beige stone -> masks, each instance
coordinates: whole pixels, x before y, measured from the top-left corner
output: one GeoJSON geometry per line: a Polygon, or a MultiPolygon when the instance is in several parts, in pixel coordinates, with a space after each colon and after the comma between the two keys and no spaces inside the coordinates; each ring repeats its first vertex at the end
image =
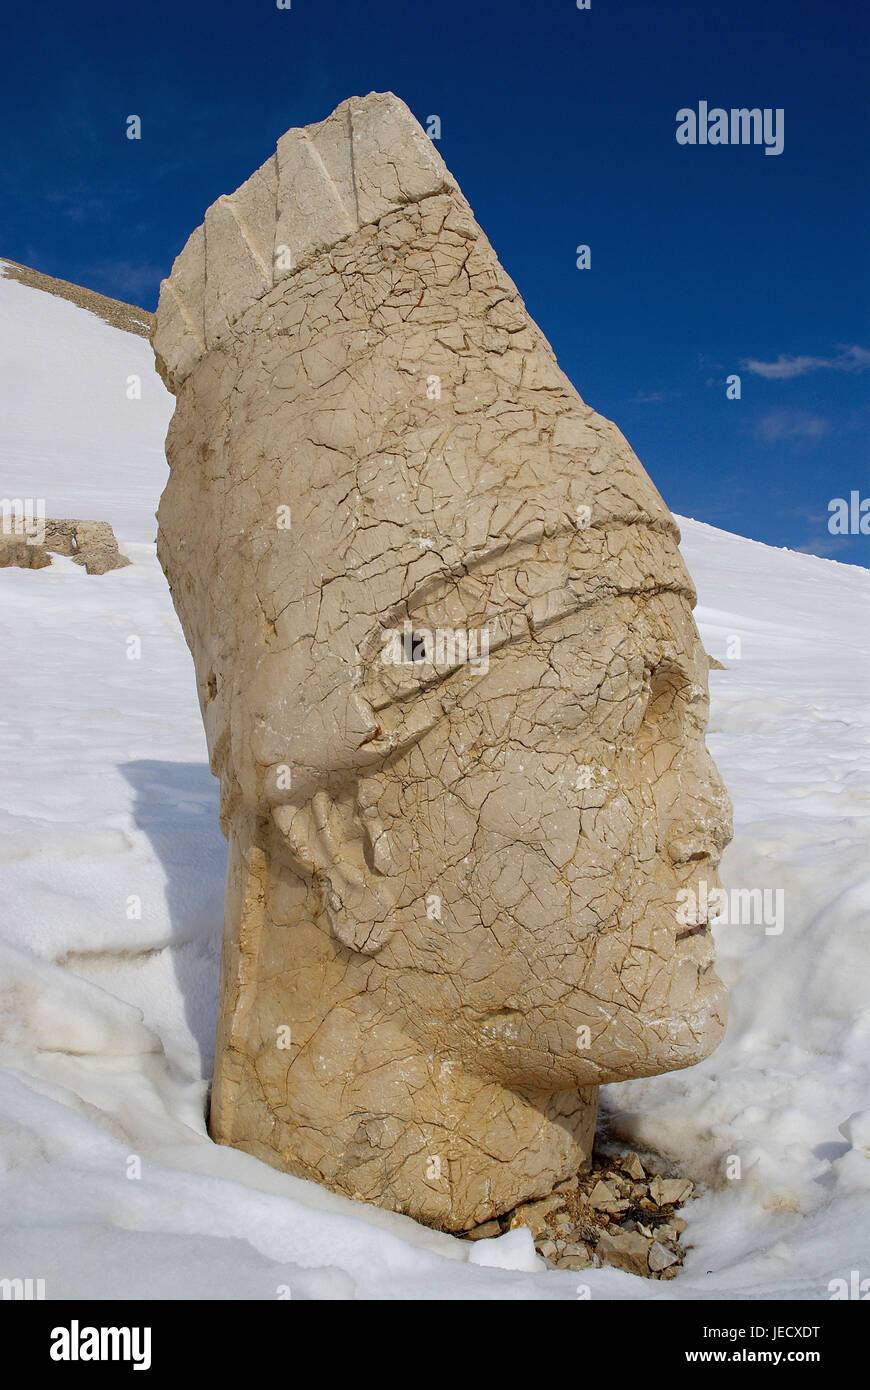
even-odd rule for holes
{"type": "Polygon", "coordinates": [[[659,1177],[654,1177],[649,1184],[649,1190],[652,1200],[658,1205],[680,1204],[688,1200],[694,1190],[692,1182],[686,1179],[666,1179],[659,1177]]]}
{"type": "Polygon", "coordinates": [[[561,1270],[574,1271],[584,1270],[592,1265],[592,1261],[588,1254],[580,1253],[568,1253],[566,1250],[556,1261],[556,1267],[561,1270]]]}
{"type": "Polygon", "coordinates": [[[520,1226],[527,1226],[535,1237],[543,1231],[553,1227],[553,1222],[548,1223],[548,1218],[553,1217],[564,1208],[564,1201],[559,1195],[553,1195],[538,1202],[520,1205],[512,1214],[509,1225],[511,1229],[520,1226]]]}
{"type": "Polygon", "coordinates": [[[667,1242],[676,1243],[686,1226],[685,1222],[677,1219],[673,1219],[667,1222],[659,1224],[656,1228],[656,1234],[662,1242],[667,1242]]]}
{"type": "Polygon", "coordinates": [[[466,1238],[473,1241],[484,1239],[496,1238],[502,1233],[500,1223],[496,1220],[491,1220],[469,1230],[466,1234],[466,1238]]]}
{"type": "Polygon", "coordinates": [[[621,1199],[613,1184],[600,1179],[592,1189],[588,1197],[589,1203],[594,1209],[607,1212],[625,1210],[630,1203],[621,1199]]]}
{"type": "Polygon", "coordinates": [[[441,1227],[463,1231],[547,1194],[589,1164],[599,1084],[692,1065],[722,1038],[726,1006],[705,924],[680,925],[680,890],[717,882],[715,865],[730,834],[728,799],[704,745],[708,664],[691,615],[695,597],[670,513],[618,429],[580,401],[437,153],[403,103],[389,93],[345,101],[326,121],[282,136],[275,155],[239,190],[211,208],[163,285],[152,338],[160,371],[178,399],[166,446],[171,475],[160,504],[158,550],[192,654],[229,857],[211,1135],[280,1168],[441,1227]]]}
{"type": "Polygon", "coordinates": [[[84,566],[88,574],[102,574],[129,565],[130,561],[120,551],[111,526],[105,522],[70,519],[38,521],[34,519],[27,524],[33,539],[24,539],[25,526],[13,524],[7,531],[0,532],[0,567],[42,568],[51,564],[51,553],[70,557],[78,564],[84,566]]]}
{"type": "Polygon", "coordinates": [[[668,1249],[658,1241],[654,1241],[649,1250],[648,1259],[649,1269],[654,1272],[659,1272],[679,1262],[679,1258],[675,1253],[668,1249]]]}
{"type": "Polygon", "coordinates": [[[648,1256],[653,1242],[639,1233],[615,1230],[602,1232],[596,1247],[596,1253],[602,1263],[610,1265],[630,1273],[646,1276],[649,1272],[648,1256]]]}
{"type": "Polygon", "coordinates": [[[584,1266],[592,1263],[592,1256],[588,1248],[584,1242],[576,1241],[570,1241],[565,1243],[562,1253],[563,1257],[580,1259],[584,1262],[584,1266]]]}
{"type": "Polygon", "coordinates": [[[83,520],[46,521],[44,543],[47,549],[71,557],[75,562],[84,566],[88,574],[101,574],[129,565],[129,559],[120,553],[112,528],[107,522],[83,520]]]}
{"type": "Polygon", "coordinates": [[[643,1182],[646,1178],[646,1174],[642,1163],[637,1154],[631,1153],[622,1156],[619,1161],[621,1169],[630,1176],[635,1181],[643,1182]]]}
{"type": "Polygon", "coordinates": [[[10,568],[41,569],[51,564],[51,555],[43,545],[32,543],[13,534],[0,533],[0,568],[10,568]]]}

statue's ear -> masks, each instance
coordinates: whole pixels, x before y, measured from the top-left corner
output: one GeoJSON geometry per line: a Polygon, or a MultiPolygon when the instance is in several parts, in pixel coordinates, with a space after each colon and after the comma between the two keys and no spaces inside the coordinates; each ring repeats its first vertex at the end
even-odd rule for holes
{"type": "Polygon", "coordinates": [[[335,797],[321,790],[307,803],[298,807],[288,803],[274,807],[272,814],[300,874],[320,882],[324,904],[333,934],[346,948],[371,956],[385,944],[395,927],[395,904],[401,890],[401,878],[387,871],[392,868],[387,835],[376,815],[361,806],[357,795],[335,797]]]}

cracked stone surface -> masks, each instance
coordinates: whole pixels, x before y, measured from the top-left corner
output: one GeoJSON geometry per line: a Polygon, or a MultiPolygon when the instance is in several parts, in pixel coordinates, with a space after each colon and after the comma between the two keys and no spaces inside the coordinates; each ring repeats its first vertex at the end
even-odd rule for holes
{"type": "Polygon", "coordinates": [[[704,744],[708,663],[691,616],[695,597],[669,511],[618,429],[584,404],[560,368],[438,154],[404,104],[390,93],[346,100],[325,122],[283,135],[273,156],[234,194],[212,205],[163,284],[152,337],[160,373],[178,399],[166,446],[171,475],[160,504],[158,550],[190,648],[229,852],[220,1009],[210,1125],[214,1137],[288,1171],[449,1230],[465,1231],[550,1192],[590,1163],[599,1084],[690,1066],[714,1049],[724,1030],[725,1003],[706,922],[679,925],[677,892],[704,879],[710,887],[730,831],[730,803],[704,744]]]}

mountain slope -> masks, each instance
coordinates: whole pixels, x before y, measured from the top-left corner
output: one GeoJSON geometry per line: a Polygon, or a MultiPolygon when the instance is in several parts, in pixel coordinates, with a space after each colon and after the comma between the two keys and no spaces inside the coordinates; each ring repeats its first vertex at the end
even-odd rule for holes
{"type": "Polygon", "coordinates": [[[3,423],[3,448],[0,460],[0,497],[45,499],[46,516],[107,520],[120,540],[153,541],[156,531],[154,511],[167,474],[162,442],[175,404],[155,374],[150,344],[138,331],[120,331],[99,315],[112,312],[134,324],[138,314],[147,325],[149,314],[84,291],[97,313],[88,311],[55,292],[57,286],[71,292],[78,288],[40,276],[44,289],[8,276],[18,268],[0,259],[0,418],[3,423]]]}
{"type": "MultiPolygon", "coordinates": [[[[0,909],[0,1156],[7,1171],[0,1277],[45,1277],[48,1297],[272,1297],[283,1284],[297,1297],[576,1298],[577,1275],[483,1268],[466,1262],[470,1247],[395,1215],[359,1206],[209,1142],[202,1119],[214,1026],[225,854],[188,654],[155,556],[153,514],[166,474],[162,443],[173,403],[155,374],[147,342],[48,292],[0,278],[0,406],[5,429],[0,495],[47,498],[47,515],[108,519],[132,565],[96,578],[59,556],[45,571],[0,570],[0,635],[4,656],[0,734],[0,846],[5,888],[0,909]],[[130,375],[141,377],[142,400],[126,399],[130,375]],[[142,1178],[129,1178],[131,1154],[142,1158],[142,1178]]],[[[736,836],[722,866],[726,887],[784,891],[783,930],[767,932],[763,923],[718,928],[720,970],[731,987],[731,1024],[721,1049],[697,1069],[607,1088],[602,1104],[613,1132],[667,1154],[705,1188],[687,1210],[689,1252],[683,1272],[671,1283],[652,1283],[608,1268],[583,1272],[595,1298],[828,1297],[828,1281],[866,1266],[870,1241],[868,1124],[854,1126],[851,1148],[837,1127],[868,1104],[870,1010],[867,1006],[870,796],[867,691],[870,572],[761,545],[683,520],[684,550],[699,591],[698,622],[707,650],[727,668],[713,673],[709,742],[735,802],[736,836]],[[740,1178],[725,1176],[731,1157],[740,1158],[740,1178]]]]}

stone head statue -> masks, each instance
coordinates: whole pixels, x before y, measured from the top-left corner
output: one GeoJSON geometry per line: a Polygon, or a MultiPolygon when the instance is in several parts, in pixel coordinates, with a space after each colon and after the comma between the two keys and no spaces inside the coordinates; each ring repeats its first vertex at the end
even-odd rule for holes
{"type": "Polygon", "coordinates": [[[451,1230],[462,1230],[550,1190],[589,1160],[599,1084],[687,1067],[712,1051],[724,1032],[725,1002],[706,922],[680,926],[677,894],[715,876],[730,831],[728,798],[704,745],[708,664],[692,616],[694,595],[669,512],[618,429],[582,404],[428,138],[395,96],[346,100],[325,122],[283,135],[275,155],[236,192],[212,205],[163,283],[153,339],[159,370],[178,400],[166,447],[172,473],[159,507],[159,553],[194,660],[212,770],[221,780],[221,821],[230,844],[211,1134],[283,1169],[451,1230]]]}

